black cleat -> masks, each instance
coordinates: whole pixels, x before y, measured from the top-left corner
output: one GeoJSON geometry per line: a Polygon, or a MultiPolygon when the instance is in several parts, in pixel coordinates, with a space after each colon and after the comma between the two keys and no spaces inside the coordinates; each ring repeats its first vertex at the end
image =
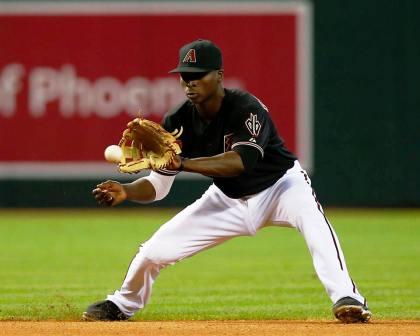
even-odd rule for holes
{"type": "Polygon", "coordinates": [[[360,322],[365,323],[369,321],[372,315],[368,308],[366,304],[363,304],[356,300],[350,297],[344,297],[337,301],[333,306],[333,313],[337,319],[344,323],[356,323],[360,322]]]}
{"type": "Polygon", "coordinates": [[[129,319],[113,302],[108,300],[103,300],[105,301],[100,301],[92,304],[88,306],[87,310],[82,315],[84,321],[121,321],[129,319]]]}

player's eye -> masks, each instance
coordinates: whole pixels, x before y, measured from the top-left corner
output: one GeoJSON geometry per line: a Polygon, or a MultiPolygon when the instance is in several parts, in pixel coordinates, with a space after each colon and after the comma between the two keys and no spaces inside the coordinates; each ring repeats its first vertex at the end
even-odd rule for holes
{"type": "Polygon", "coordinates": [[[202,78],[208,74],[208,72],[190,72],[186,73],[180,73],[181,78],[186,82],[192,81],[194,80],[198,80],[202,78]]]}

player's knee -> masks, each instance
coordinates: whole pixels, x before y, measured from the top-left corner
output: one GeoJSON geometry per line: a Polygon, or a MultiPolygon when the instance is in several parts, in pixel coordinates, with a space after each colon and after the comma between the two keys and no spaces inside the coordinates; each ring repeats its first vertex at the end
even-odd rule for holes
{"type": "Polygon", "coordinates": [[[288,218],[295,224],[296,224],[308,216],[312,216],[310,215],[319,211],[317,209],[317,204],[314,198],[309,196],[306,194],[301,194],[295,193],[289,196],[285,202],[282,202],[283,207],[287,210],[288,214],[288,218]]]}
{"type": "Polygon", "coordinates": [[[147,260],[147,263],[162,266],[166,266],[175,263],[177,260],[176,253],[171,249],[169,245],[164,242],[152,243],[154,242],[147,242],[146,244],[140,247],[140,253],[145,260],[147,260]]]}

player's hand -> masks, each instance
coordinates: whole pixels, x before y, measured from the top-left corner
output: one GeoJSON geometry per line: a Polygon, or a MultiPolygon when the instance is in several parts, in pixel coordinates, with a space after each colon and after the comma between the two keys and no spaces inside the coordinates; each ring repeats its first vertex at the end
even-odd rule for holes
{"type": "Polygon", "coordinates": [[[92,192],[92,193],[96,200],[100,205],[114,206],[124,201],[127,197],[126,191],[121,183],[114,181],[108,180],[97,185],[97,186],[92,192]]]}
{"type": "Polygon", "coordinates": [[[175,155],[171,163],[166,166],[165,168],[169,170],[179,170],[179,169],[181,165],[181,157],[179,155],[175,155]]]}

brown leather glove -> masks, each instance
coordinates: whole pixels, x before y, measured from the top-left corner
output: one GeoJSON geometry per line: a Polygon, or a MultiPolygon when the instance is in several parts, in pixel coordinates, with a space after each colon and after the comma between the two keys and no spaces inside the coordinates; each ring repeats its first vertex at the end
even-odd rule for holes
{"type": "Polygon", "coordinates": [[[119,167],[120,172],[127,173],[136,173],[142,170],[147,169],[158,170],[166,167],[172,163],[176,156],[181,153],[181,142],[177,140],[182,133],[183,129],[174,131],[172,134],[168,132],[158,124],[152,121],[142,118],[137,118],[127,124],[127,129],[123,132],[123,136],[119,143],[123,153],[119,167]]]}

